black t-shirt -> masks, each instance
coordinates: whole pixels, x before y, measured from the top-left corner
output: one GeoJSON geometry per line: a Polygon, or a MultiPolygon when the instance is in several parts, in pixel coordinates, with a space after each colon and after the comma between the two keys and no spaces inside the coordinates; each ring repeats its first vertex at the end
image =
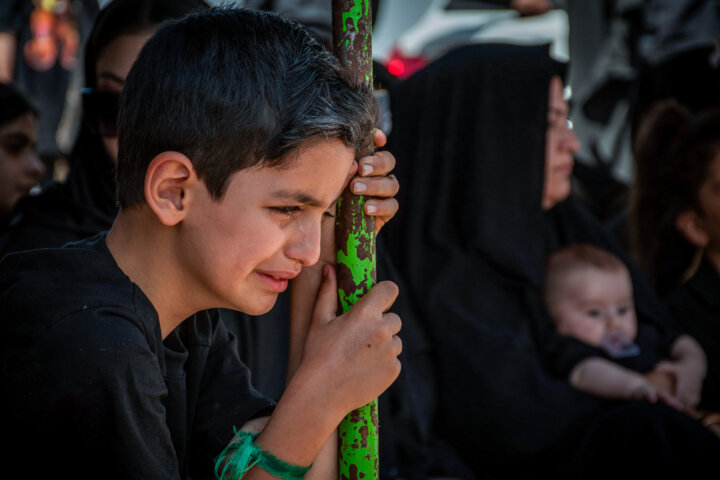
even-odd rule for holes
{"type": "Polygon", "coordinates": [[[551,353],[545,352],[552,362],[549,366],[554,374],[563,378],[567,378],[572,370],[582,361],[590,357],[596,357],[605,358],[626,368],[642,374],[650,372],[662,360],[669,359],[672,343],[677,339],[677,335],[664,335],[650,324],[638,322],[638,332],[634,342],[640,347],[637,355],[628,356],[620,358],[613,358],[602,349],[591,346],[573,338],[565,337],[564,342],[551,353]]]}
{"type": "Polygon", "coordinates": [[[703,386],[700,407],[709,410],[720,410],[720,275],[706,258],[691,279],[682,285],[672,294],[668,297],[667,302],[681,326],[700,343],[707,356],[708,371],[703,386]]]}
{"type": "Polygon", "coordinates": [[[141,290],[120,270],[107,248],[104,233],[59,249],[42,249],[7,256],[0,264],[0,340],[2,364],[2,432],[7,446],[5,468],[26,472],[34,477],[51,473],[58,476],[128,478],[211,478],[214,458],[233,436],[233,429],[252,419],[269,413],[274,403],[251,388],[249,371],[238,358],[235,337],[229,334],[215,311],[201,312],[188,319],[162,341],[156,310],[141,290]]]}

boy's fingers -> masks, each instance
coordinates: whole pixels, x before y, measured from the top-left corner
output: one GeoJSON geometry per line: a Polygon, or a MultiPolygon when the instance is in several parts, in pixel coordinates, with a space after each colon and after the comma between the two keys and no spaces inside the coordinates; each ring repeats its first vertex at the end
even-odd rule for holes
{"type": "Polygon", "coordinates": [[[387,325],[388,328],[391,335],[396,335],[399,333],[402,326],[402,322],[400,318],[397,314],[390,312],[383,314],[383,319],[387,325]]]}
{"type": "Polygon", "coordinates": [[[377,217],[387,222],[397,213],[399,206],[398,202],[393,198],[380,200],[371,200],[366,202],[364,206],[364,210],[366,214],[377,217]]]}
{"type": "Polygon", "coordinates": [[[333,267],[326,264],[323,268],[323,278],[318,293],[313,313],[313,325],[320,325],[326,324],[333,320],[336,316],[337,308],[337,290],[336,273],[333,267]]]}
{"type": "Polygon", "coordinates": [[[356,194],[376,197],[387,198],[395,196],[399,190],[399,183],[394,176],[387,176],[383,177],[357,177],[351,182],[351,191],[356,194]]]}
{"type": "Polygon", "coordinates": [[[383,147],[386,143],[387,142],[387,138],[385,134],[380,129],[376,128],[374,130],[374,141],[375,147],[383,147]]]}
{"type": "Polygon", "coordinates": [[[370,308],[379,309],[383,312],[386,312],[392,305],[397,297],[399,290],[396,284],[390,281],[382,281],[372,287],[368,293],[359,300],[355,306],[357,308],[363,309],[370,308]]]}
{"type": "Polygon", "coordinates": [[[389,151],[378,151],[371,156],[367,156],[360,159],[358,173],[361,177],[376,176],[383,176],[389,174],[395,168],[396,162],[395,158],[389,151]]]}
{"type": "Polygon", "coordinates": [[[396,335],[395,334],[392,338],[395,356],[399,356],[402,352],[402,341],[400,337],[396,335]]]}

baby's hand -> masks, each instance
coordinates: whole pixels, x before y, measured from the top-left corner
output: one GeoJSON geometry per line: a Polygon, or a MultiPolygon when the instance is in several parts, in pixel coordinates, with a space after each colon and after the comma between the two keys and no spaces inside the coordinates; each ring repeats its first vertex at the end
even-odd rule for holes
{"type": "Polygon", "coordinates": [[[680,401],[674,396],[666,390],[656,387],[646,380],[643,380],[633,391],[632,398],[635,400],[645,400],[651,403],[655,403],[659,400],[668,405],[679,410],[683,409],[680,401]]]}
{"type": "MultiPolygon", "coordinates": [[[[365,214],[375,217],[375,234],[379,232],[383,225],[389,221],[396,213],[399,206],[397,201],[394,197],[399,189],[399,182],[391,173],[395,166],[395,158],[389,151],[380,151],[360,159],[358,169],[358,175],[351,181],[350,188],[353,193],[375,198],[368,198],[364,205],[365,214]]],[[[375,133],[375,147],[383,147],[387,140],[385,134],[376,128],[375,133]]]]}
{"type": "Polygon", "coordinates": [[[631,397],[634,400],[645,400],[651,403],[657,402],[658,398],[658,389],[657,389],[647,381],[642,381],[633,389],[631,397]]]}

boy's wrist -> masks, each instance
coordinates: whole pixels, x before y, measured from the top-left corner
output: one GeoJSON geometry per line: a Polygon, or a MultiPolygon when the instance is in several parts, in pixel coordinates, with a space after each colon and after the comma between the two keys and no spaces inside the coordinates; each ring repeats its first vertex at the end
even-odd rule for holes
{"type": "Polygon", "coordinates": [[[305,382],[306,377],[299,369],[295,376],[286,389],[267,425],[260,436],[255,440],[258,446],[286,462],[297,465],[311,465],[329,437],[336,429],[344,414],[340,414],[329,399],[323,397],[322,392],[305,382]]]}
{"type": "Polygon", "coordinates": [[[336,429],[342,419],[350,410],[340,396],[335,393],[329,387],[332,383],[331,379],[324,375],[319,375],[316,368],[309,367],[306,363],[301,363],[295,375],[290,382],[284,393],[280,403],[285,402],[288,411],[297,411],[311,424],[311,428],[324,432],[330,432],[336,429]]]}

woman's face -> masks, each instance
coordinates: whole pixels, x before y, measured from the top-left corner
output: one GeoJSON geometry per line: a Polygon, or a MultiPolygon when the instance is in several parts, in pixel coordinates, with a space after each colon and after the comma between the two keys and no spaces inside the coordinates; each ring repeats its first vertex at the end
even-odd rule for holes
{"type": "Polygon", "coordinates": [[[702,213],[698,215],[700,225],[707,236],[708,242],[706,248],[709,253],[720,254],[720,152],[718,152],[713,160],[708,166],[707,175],[698,192],[698,198],[702,213]]]}
{"type": "MultiPolygon", "coordinates": [[[[98,57],[95,67],[96,77],[96,87],[98,91],[113,93],[119,96],[129,72],[141,49],[154,32],[151,30],[138,33],[122,35],[116,38],[105,46],[98,57]]],[[[113,161],[117,162],[118,145],[117,136],[102,136],[104,146],[113,161]]]]}
{"type": "Polygon", "coordinates": [[[542,203],[543,209],[548,210],[558,203],[566,199],[571,191],[570,177],[573,169],[574,155],[579,149],[579,141],[570,127],[568,120],[569,107],[563,96],[563,85],[560,76],[553,76],[550,83],[548,114],[548,126],[546,138],[545,174],[542,203]]]}
{"type": "Polygon", "coordinates": [[[8,123],[0,127],[0,217],[9,217],[16,202],[23,196],[29,193],[30,189],[35,186],[47,170],[35,152],[38,118],[31,113],[25,113],[8,123]]]}

